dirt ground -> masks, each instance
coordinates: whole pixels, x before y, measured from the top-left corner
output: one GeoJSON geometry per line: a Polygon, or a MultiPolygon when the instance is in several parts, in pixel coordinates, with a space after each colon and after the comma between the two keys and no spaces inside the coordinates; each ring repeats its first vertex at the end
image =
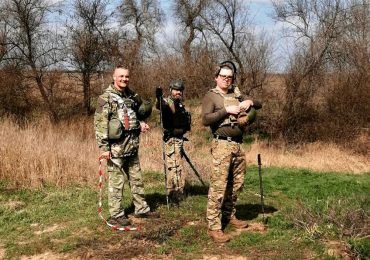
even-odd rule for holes
{"type": "MultiPolygon", "coordinates": [[[[159,248],[164,240],[173,235],[184,225],[194,225],[194,223],[180,223],[176,222],[170,223],[166,220],[159,219],[148,222],[136,219],[131,219],[135,225],[141,226],[141,231],[129,231],[130,235],[122,235],[122,239],[115,241],[93,241],[81,247],[75,251],[67,254],[59,254],[49,251],[41,254],[30,256],[24,256],[20,258],[23,260],[48,260],[53,259],[57,260],[68,259],[123,259],[142,260],[153,259],[166,260],[175,259],[178,255],[169,254],[161,255],[151,253],[153,248],[159,248]]],[[[224,254],[226,245],[222,244],[212,245],[210,240],[211,252],[205,251],[203,255],[191,256],[193,259],[214,260],[238,260],[255,259],[255,257],[247,257],[239,255],[234,255],[224,254]]],[[[235,230],[229,234],[233,236],[239,236],[241,232],[245,231],[254,232],[266,232],[266,227],[261,224],[253,223],[248,228],[241,230],[235,230]]],[[[3,251],[0,246],[0,256],[3,251]]],[[[258,256],[259,252],[256,252],[256,257],[258,256]]],[[[186,257],[186,255],[181,256],[186,257]]]]}
{"type": "MultiPolygon", "coordinates": [[[[153,254],[153,248],[159,248],[166,239],[176,234],[177,230],[186,225],[194,225],[194,223],[183,223],[175,222],[169,223],[168,220],[158,219],[147,222],[145,220],[131,219],[134,224],[141,227],[141,231],[127,231],[131,232],[113,241],[108,241],[104,240],[100,241],[91,241],[73,252],[66,254],[60,254],[48,251],[41,254],[30,256],[23,256],[20,260],[41,260],[88,259],[121,259],[144,260],[158,259],[159,260],[171,260],[177,257],[191,257],[191,259],[212,260],[240,260],[257,259],[263,257],[275,258],[279,256],[279,252],[269,252],[267,257],[266,252],[251,251],[248,257],[239,255],[224,254],[227,248],[224,244],[215,244],[210,240],[208,249],[203,250],[202,255],[176,255],[176,253],[168,253],[163,255],[153,254]]],[[[346,259],[356,259],[349,249],[344,243],[337,241],[324,241],[327,248],[327,254],[335,258],[346,259]]],[[[251,223],[248,228],[232,230],[229,234],[235,237],[240,235],[243,232],[268,232],[268,227],[260,223],[251,223]]],[[[4,257],[5,251],[2,245],[0,245],[0,260],[4,257]]],[[[313,258],[312,252],[306,251],[307,259],[313,258]]],[[[126,231],[115,231],[118,232],[128,232],[126,231]]]]}

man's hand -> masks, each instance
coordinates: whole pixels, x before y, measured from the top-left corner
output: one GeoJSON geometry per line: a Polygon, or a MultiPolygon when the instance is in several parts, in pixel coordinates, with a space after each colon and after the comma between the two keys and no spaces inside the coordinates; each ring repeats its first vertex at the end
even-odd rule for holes
{"type": "Polygon", "coordinates": [[[249,109],[250,106],[253,106],[253,101],[251,100],[246,100],[242,102],[239,104],[239,106],[241,110],[241,111],[245,111],[249,109]]]}
{"type": "Polygon", "coordinates": [[[150,130],[150,129],[149,125],[142,121],[140,121],[141,132],[145,133],[146,132],[150,130]]]}
{"type": "Polygon", "coordinates": [[[111,152],[109,151],[104,151],[106,152],[102,152],[99,157],[99,160],[109,160],[111,157],[111,152]]]}
{"type": "Polygon", "coordinates": [[[163,91],[161,87],[157,87],[155,92],[156,96],[157,99],[161,98],[163,95],[163,91]]]}
{"type": "Polygon", "coordinates": [[[236,115],[240,113],[241,110],[239,106],[235,105],[233,105],[225,107],[226,110],[228,114],[236,115]]]}

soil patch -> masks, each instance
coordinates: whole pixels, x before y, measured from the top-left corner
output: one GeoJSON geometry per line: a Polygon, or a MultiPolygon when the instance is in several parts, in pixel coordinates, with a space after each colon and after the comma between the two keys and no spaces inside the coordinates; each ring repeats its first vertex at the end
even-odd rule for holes
{"type": "Polygon", "coordinates": [[[325,244],[327,248],[327,254],[332,257],[337,258],[343,259],[345,260],[358,259],[350,249],[346,243],[342,241],[326,241],[325,244]]]}
{"type": "Polygon", "coordinates": [[[66,255],[58,254],[51,252],[46,252],[41,254],[30,256],[23,256],[19,259],[24,260],[52,260],[50,259],[57,260],[72,259],[70,255],[66,255]]]}

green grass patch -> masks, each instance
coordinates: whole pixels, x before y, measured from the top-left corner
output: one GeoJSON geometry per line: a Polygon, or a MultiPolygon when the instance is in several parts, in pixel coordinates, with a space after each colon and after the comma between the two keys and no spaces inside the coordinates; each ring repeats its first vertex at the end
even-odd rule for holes
{"type": "Polygon", "coordinates": [[[352,252],[353,251],[357,254],[363,257],[363,259],[370,259],[370,238],[368,237],[360,239],[353,239],[349,240],[349,244],[351,245],[352,252]]]}
{"type": "MultiPolygon", "coordinates": [[[[143,173],[146,186],[146,197],[150,206],[161,214],[160,222],[145,222],[143,231],[128,233],[112,232],[97,216],[98,188],[76,186],[63,189],[49,186],[41,190],[8,189],[5,182],[0,183],[0,245],[5,251],[5,259],[19,258],[23,255],[36,255],[48,251],[57,253],[83,255],[92,250],[97,258],[107,256],[114,258],[124,251],[126,258],[142,253],[176,255],[178,259],[190,259],[196,256],[220,254],[240,255],[264,259],[298,259],[307,258],[330,259],[324,241],[330,240],[345,242],[354,254],[365,259],[370,258],[369,225],[370,200],[370,174],[355,175],[332,173],[318,173],[305,170],[299,170],[275,168],[263,168],[263,175],[265,212],[268,228],[266,232],[243,232],[226,245],[220,246],[212,242],[207,233],[206,211],[207,197],[207,190],[196,184],[187,188],[190,196],[178,207],[172,207],[167,211],[163,174],[154,172],[143,173]]],[[[252,222],[261,222],[263,217],[260,203],[258,169],[252,166],[247,172],[244,190],[240,195],[237,206],[237,217],[252,222]]],[[[131,197],[126,184],[123,205],[129,215],[134,211],[131,201],[131,197]]],[[[226,233],[234,233],[234,229],[227,226],[226,233]]],[[[104,200],[104,214],[107,215],[107,206],[104,200]]]]}

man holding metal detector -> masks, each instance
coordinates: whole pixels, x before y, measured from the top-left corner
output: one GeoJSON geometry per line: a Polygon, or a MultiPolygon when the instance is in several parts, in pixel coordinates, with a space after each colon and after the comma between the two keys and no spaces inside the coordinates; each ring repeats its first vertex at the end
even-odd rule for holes
{"type": "Polygon", "coordinates": [[[156,94],[157,102],[156,107],[160,110],[161,116],[161,124],[163,129],[164,155],[164,159],[166,179],[166,187],[168,196],[171,202],[177,204],[184,199],[185,175],[182,160],[184,155],[183,144],[186,139],[183,135],[191,129],[191,117],[189,112],[185,108],[183,101],[183,92],[185,87],[183,82],[180,80],[173,80],[170,84],[170,96],[167,98],[163,98],[163,91],[161,87],[156,87],[156,94]]]}
{"type": "Polygon", "coordinates": [[[97,142],[101,152],[99,158],[107,160],[107,165],[109,177],[108,190],[108,200],[110,217],[108,221],[110,224],[118,226],[127,226],[131,224],[126,216],[121,204],[126,176],[129,184],[135,209],[134,217],[141,218],[159,218],[158,212],[152,212],[144,197],[144,188],[138,154],[139,146],[139,135],[148,131],[150,127],[143,121],[150,116],[152,107],[149,102],[142,100],[140,96],[129,87],[129,81],[130,77],[128,68],[124,66],[118,66],[114,69],[113,76],[113,81],[99,98],[94,118],[96,136],[97,142]]]}
{"type": "Polygon", "coordinates": [[[208,196],[207,212],[208,228],[208,233],[212,239],[216,242],[222,243],[230,241],[231,237],[223,232],[223,226],[230,224],[236,228],[245,228],[248,226],[247,222],[237,219],[235,215],[237,198],[243,187],[246,168],[245,152],[242,146],[243,134],[247,126],[254,120],[256,113],[256,109],[261,108],[261,104],[243,95],[238,88],[234,85],[236,78],[236,68],[233,62],[229,61],[225,61],[218,66],[215,73],[216,86],[207,92],[202,103],[202,121],[204,125],[210,127],[213,135],[211,147],[211,151],[213,159],[213,171],[210,177],[210,186],[208,196]]]}

